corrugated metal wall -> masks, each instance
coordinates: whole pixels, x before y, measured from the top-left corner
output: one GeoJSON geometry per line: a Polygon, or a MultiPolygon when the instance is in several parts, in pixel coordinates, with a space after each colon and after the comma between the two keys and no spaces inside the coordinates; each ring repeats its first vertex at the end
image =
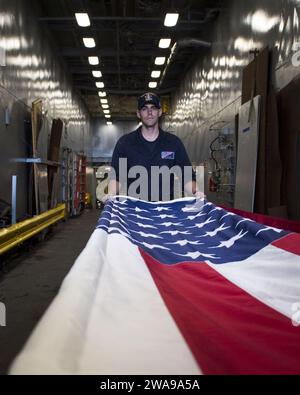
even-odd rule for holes
{"type": "Polygon", "coordinates": [[[34,19],[38,12],[30,1],[14,0],[0,0],[0,47],[6,50],[6,66],[0,68],[0,198],[10,202],[11,180],[11,175],[15,173],[18,177],[18,217],[25,217],[27,208],[27,171],[28,165],[11,163],[11,158],[23,158],[28,156],[30,147],[27,136],[31,134],[30,121],[31,102],[39,98],[43,99],[44,123],[42,130],[44,141],[47,141],[53,118],[61,118],[65,124],[61,145],[67,146],[76,151],[84,151],[87,155],[91,155],[91,144],[89,118],[83,105],[72,92],[67,71],[57,58],[51,46],[51,40],[40,24],[34,19]],[[5,126],[5,111],[9,115],[10,121],[9,125],[5,126]]]}
{"type": "Polygon", "coordinates": [[[212,48],[204,59],[200,59],[185,77],[172,102],[172,115],[166,119],[165,125],[168,130],[172,130],[183,139],[192,160],[198,164],[209,157],[209,144],[215,137],[218,131],[209,131],[213,124],[213,129],[222,126],[221,121],[231,121],[240,106],[240,100],[242,84],[242,70],[254,57],[248,52],[256,48],[261,49],[268,45],[273,55],[272,76],[274,85],[277,90],[283,87],[295,76],[300,73],[300,67],[294,67],[291,60],[293,53],[293,43],[300,41],[299,19],[300,15],[300,0],[233,0],[228,10],[220,15],[211,34],[212,48]]]}

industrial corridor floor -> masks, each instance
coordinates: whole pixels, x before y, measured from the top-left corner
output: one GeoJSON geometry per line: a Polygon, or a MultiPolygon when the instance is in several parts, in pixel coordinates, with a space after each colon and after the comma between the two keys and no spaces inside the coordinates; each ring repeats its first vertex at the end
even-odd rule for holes
{"type": "Polygon", "coordinates": [[[9,261],[7,273],[0,273],[0,302],[5,304],[6,311],[6,326],[0,326],[0,374],[6,374],[11,363],[22,347],[39,320],[56,295],[64,278],[69,271],[75,260],[85,246],[95,226],[100,214],[99,210],[87,210],[78,217],[69,219],[65,222],[61,222],[55,226],[46,240],[38,243],[29,251],[22,251],[14,258],[9,261]]]}

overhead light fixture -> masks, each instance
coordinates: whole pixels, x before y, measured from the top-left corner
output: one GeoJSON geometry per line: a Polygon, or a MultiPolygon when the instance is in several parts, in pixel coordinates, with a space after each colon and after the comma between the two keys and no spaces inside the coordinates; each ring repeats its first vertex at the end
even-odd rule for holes
{"type": "Polygon", "coordinates": [[[96,56],[92,56],[88,57],[89,64],[92,65],[98,65],[99,63],[99,58],[96,56]]]}
{"type": "Polygon", "coordinates": [[[179,14],[177,13],[167,13],[165,17],[164,24],[164,25],[168,27],[172,27],[176,25],[178,20],[179,14]]]}
{"type": "Polygon", "coordinates": [[[100,81],[101,82],[96,82],[95,84],[97,88],[104,88],[104,83],[100,81]]]}
{"type": "Polygon", "coordinates": [[[102,113],[106,114],[110,114],[110,111],[107,109],[106,109],[102,111],[104,112],[102,113]]]}
{"type": "Polygon", "coordinates": [[[155,60],[155,64],[158,65],[163,65],[165,62],[166,58],[164,57],[156,57],[155,60]]]}
{"type": "Polygon", "coordinates": [[[160,39],[159,43],[159,47],[162,48],[169,48],[169,47],[171,43],[171,39],[169,38],[163,38],[165,39],[160,39]]]}
{"type": "Polygon", "coordinates": [[[92,75],[96,78],[101,78],[102,76],[102,75],[101,71],[95,70],[93,72],[92,70],[92,75]]]}
{"type": "Polygon", "coordinates": [[[100,102],[103,104],[107,104],[108,102],[108,100],[106,99],[100,99],[100,102]]]}
{"type": "Polygon", "coordinates": [[[148,85],[149,87],[150,88],[156,88],[157,86],[157,82],[151,81],[151,83],[150,81],[148,85]]]}
{"type": "Polygon", "coordinates": [[[98,94],[100,97],[106,97],[106,92],[104,91],[99,91],[98,94]]]}
{"type": "Polygon", "coordinates": [[[111,121],[107,121],[106,123],[108,126],[113,124],[112,123],[111,121]]]}
{"type": "Polygon", "coordinates": [[[87,13],[75,13],[75,17],[79,26],[84,27],[90,26],[90,21],[89,17],[87,13]]]}
{"type": "Polygon", "coordinates": [[[259,9],[254,12],[254,14],[248,14],[244,21],[245,21],[245,23],[251,26],[253,31],[255,32],[264,33],[268,32],[270,30],[280,23],[281,19],[279,15],[275,15],[273,16],[266,13],[263,9],[259,9]]]}
{"type": "Polygon", "coordinates": [[[86,37],[84,39],[83,37],[83,42],[85,46],[85,47],[90,48],[92,48],[96,46],[96,44],[94,38],[90,38],[86,37]]]}
{"type": "Polygon", "coordinates": [[[104,109],[108,109],[109,107],[109,105],[107,104],[102,104],[102,108],[104,109]]]}
{"type": "Polygon", "coordinates": [[[153,70],[155,71],[152,71],[151,76],[153,78],[159,78],[161,74],[161,71],[157,70],[153,70]]]}
{"type": "Polygon", "coordinates": [[[105,115],[105,118],[111,118],[111,115],[107,115],[109,114],[105,115]]]}

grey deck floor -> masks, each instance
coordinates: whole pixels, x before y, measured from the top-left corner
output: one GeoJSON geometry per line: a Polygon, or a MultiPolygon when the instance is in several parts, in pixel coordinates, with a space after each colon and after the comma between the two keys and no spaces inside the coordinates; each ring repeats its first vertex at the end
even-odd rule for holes
{"type": "Polygon", "coordinates": [[[60,223],[56,226],[48,239],[35,245],[31,252],[23,252],[9,263],[14,267],[7,273],[0,275],[0,302],[4,303],[6,308],[6,327],[0,327],[0,374],[5,374],[13,359],[21,349],[33,329],[57,293],[64,278],[69,271],[75,260],[85,246],[94,228],[100,214],[99,210],[86,211],[80,216],[60,223]]]}

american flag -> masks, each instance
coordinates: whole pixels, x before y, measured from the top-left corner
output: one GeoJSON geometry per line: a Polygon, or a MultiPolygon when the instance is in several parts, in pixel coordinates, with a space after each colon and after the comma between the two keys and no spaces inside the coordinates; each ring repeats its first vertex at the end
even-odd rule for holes
{"type": "Polygon", "coordinates": [[[274,241],[288,234],[288,232],[272,227],[265,226],[251,220],[229,212],[209,202],[204,202],[197,211],[196,201],[182,200],[159,205],[131,199],[110,201],[107,205],[96,227],[111,233],[119,233],[135,244],[140,247],[154,258],[165,264],[171,265],[185,261],[194,262],[203,261],[215,264],[223,264],[229,262],[243,261],[274,241]]]}
{"type": "Polygon", "coordinates": [[[300,299],[300,235],[270,226],[263,225],[248,218],[242,217],[206,201],[199,202],[183,199],[165,203],[152,203],[131,199],[116,199],[107,204],[97,226],[109,234],[119,234],[133,244],[137,246],[162,298],[194,356],[201,371],[210,374],[232,374],[263,373],[267,374],[300,373],[300,327],[292,324],[293,303],[298,306],[300,299]]]}
{"type": "Polygon", "coordinates": [[[152,203],[125,197],[116,197],[108,202],[87,245],[78,258],[63,283],[59,293],[13,365],[10,373],[130,374],[186,375],[197,374],[300,374],[300,234],[258,223],[247,217],[230,212],[207,201],[196,201],[188,198],[167,202],[152,203]]]}

